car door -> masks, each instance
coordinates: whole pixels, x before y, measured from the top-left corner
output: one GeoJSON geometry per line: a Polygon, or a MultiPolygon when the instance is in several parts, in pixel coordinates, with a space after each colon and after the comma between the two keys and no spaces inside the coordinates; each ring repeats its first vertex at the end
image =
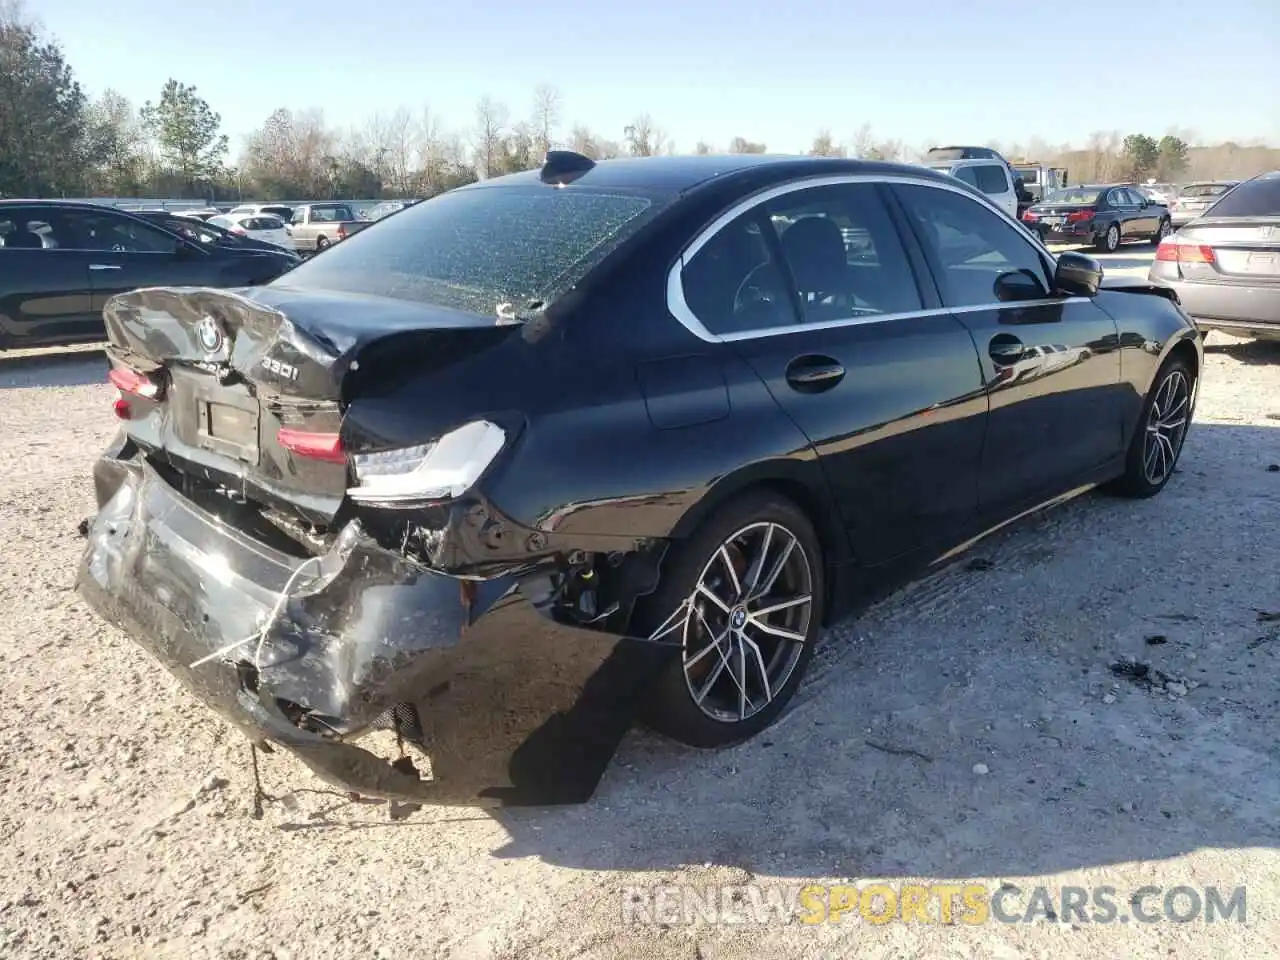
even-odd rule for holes
{"type": "Polygon", "coordinates": [[[1123,453],[1124,406],[1116,323],[1090,299],[1051,295],[1053,260],[1031,237],[977,199],[941,185],[902,185],[892,186],[925,252],[942,301],[971,333],[977,347],[990,404],[979,479],[979,503],[984,516],[1043,500],[1067,489],[1123,453]]]}
{"type": "Polygon", "coordinates": [[[1107,202],[1116,212],[1116,217],[1120,226],[1120,234],[1122,239],[1126,240],[1135,238],[1143,233],[1141,222],[1141,210],[1126,188],[1113,188],[1108,193],[1107,202]]]}
{"type": "Polygon", "coordinates": [[[975,513],[980,450],[987,405],[976,351],[965,327],[920,290],[916,272],[924,262],[913,265],[879,187],[869,179],[845,178],[840,182],[794,188],[752,206],[723,227],[685,263],[684,286],[689,307],[706,327],[737,350],[765,383],[772,396],[809,439],[818,456],[858,557],[869,564],[888,560],[960,529],[975,513]]]}
{"type": "Polygon", "coordinates": [[[68,237],[59,234],[56,219],[49,205],[31,204],[0,207],[0,348],[8,349],[66,344],[91,340],[102,334],[101,318],[93,309],[86,254],[67,244],[68,237]]]}
{"type": "Polygon", "coordinates": [[[80,247],[89,252],[88,265],[93,309],[99,316],[107,300],[115,294],[145,286],[162,285],[198,285],[216,281],[219,270],[210,255],[170,233],[155,227],[143,220],[103,208],[84,207],[62,213],[62,219],[69,233],[74,234],[80,247]]]}
{"type": "Polygon", "coordinates": [[[1153,200],[1136,188],[1126,188],[1126,192],[1135,208],[1135,218],[1134,235],[1146,238],[1156,233],[1159,225],[1160,215],[1160,209],[1153,200]]]}

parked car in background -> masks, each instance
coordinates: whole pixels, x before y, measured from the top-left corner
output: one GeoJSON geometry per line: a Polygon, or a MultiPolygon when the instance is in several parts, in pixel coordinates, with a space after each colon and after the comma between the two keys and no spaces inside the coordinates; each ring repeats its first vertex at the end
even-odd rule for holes
{"type": "Polygon", "coordinates": [[[987,196],[1012,217],[1016,218],[1018,209],[1018,196],[1009,169],[997,159],[963,159],[951,161],[930,161],[925,165],[931,169],[947,173],[971,185],[987,196]]]}
{"type": "Polygon", "coordinates": [[[1179,228],[1200,216],[1221,196],[1241,182],[1237,180],[1223,180],[1221,181],[1201,181],[1186,184],[1180,188],[1170,208],[1171,223],[1175,229],[1179,228]]]}
{"type": "Polygon", "coordinates": [[[1025,210],[1022,220],[1037,233],[1045,243],[1090,244],[1102,252],[1114,252],[1123,243],[1137,240],[1158,243],[1171,229],[1168,209],[1147,197],[1133,185],[1119,184],[1079,185],[1055,192],[1025,210]]]}
{"type": "Polygon", "coordinates": [[[1144,282],[1102,288],[1102,266],[1078,252],[1055,257],[988,198],[949,176],[913,166],[838,159],[740,155],[593,160],[552,150],[543,167],[455,189],[400,212],[263,287],[239,291],[144,289],[115,297],[106,308],[121,430],[93,470],[98,504],[78,576],[80,594],[251,738],[291,750],[320,775],[356,793],[422,802],[504,805],[586,801],[637,713],[662,733],[699,748],[734,744],[767,729],[794,695],[827,625],[875,586],[1019,515],[1105,481],[1129,497],[1153,497],[1170,481],[1187,431],[1204,353],[1194,327],[1172,299],[1144,282]]]}
{"type": "Polygon", "coordinates": [[[1174,184],[1157,182],[1152,180],[1138,186],[1138,190],[1152,200],[1169,208],[1177,195],[1178,187],[1174,184]]]}
{"type": "Polygon", "coordinates": [[[264,214],[228,214],[211,218],[209,222],[226,230],[235,235],[248,237],[266,242],[285,249],[294,249],[293,240],[285,222],[275,215],[264,214]]]}
{"type": "Polygon", "coordinates": [[[262,215],[276,216],[286,223],[290,221],[293,215],[294,208],[288,205],[269,203],[265,204],[254,204],[240,205],[228,210],[227,215],[249,215],[253,216],[262,215]]]}
{"type": "Polygon", "coordinates": [[[294,245],[299,252],[309,253],[319,252],[371,225],[371,221],[358,218],[350,205],[339,202],[325,202],[299,205],[293,212],[290,229],[294,245]]]}
{"type": "Polygon", "coordinates": [[[136,215],[187,239],[205,245],[219,244],[228,249],[247,249],[269,252],[283,260],[288,268],[300,262],[301,258],[291,245],[286,246],[253,237],[247,234],[236,234],[211,220],[205,221],[182,214],[177,214],[161,211],[144,211],[136,215]]]}
{"type": "Polygon", "coordinates": [[[1027,206],[1042,199],[1043,197],[1068,185],[1068,169],[1051,167],[1037,161],[1024,160],[1012,162],[1012,168],[1022,181],[1027,197],[1023,202],[1027,206]]]}
{"type": "Polygon", "coordinates": [[[1021,175],[1012,163],[998,151],[992,147],[969,145],[932,146],[925,153],[924,164],[932,167],[945,161],[978,160],[996,160],[1005,168],[1016,199],[1016,206],[1012,214],[1015,218],[1020,217],[1022,210],[1031,204],[1035,199],[1024,184],[1021,175]]]}
{"type": "Polygon", "coordinates": [[[146,218],[102,205],[62,201],[0,201],[0,349],[49,346],[98,341],[105,338],[102,310],[112,295],[143,286],[243,287],[265,283],[281,275],[294,261],[279,253],[193,241],[146,218]]]}
{"type": "Polygon", "coordinates": [[[1175,290],[1185,309],[1203,330],[1217,329],[1235,335],[1266,339],[1280,339],[1280,171],[1273,171],[1239,183],[1218,197],[1203,213],[1161,243],[1149,272],[1149,281],[1175,290]]]}
{"type": "Polygon", "coordinates": [[[221,215],[222,211],[216,208],[207,208],[203,209],[196,209],[167,211],[183,217],[193,218],[206,221],[213,217],[221,215]]]}
{"type": "Polygon", "coordinates": [[[416,199],[396,200],[385,201],[359,213],[362,220],[376,221],[388,215],[399,211],[420,201],[416,199]]]}

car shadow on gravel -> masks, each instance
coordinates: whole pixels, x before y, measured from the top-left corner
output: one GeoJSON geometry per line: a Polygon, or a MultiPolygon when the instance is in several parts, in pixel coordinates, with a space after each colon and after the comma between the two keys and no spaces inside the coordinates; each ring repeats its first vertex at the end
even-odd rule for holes
{"type": "Polygon", "coordinates": [[[1230,342],[1205,342],[1205,354],[1215,354],[1228,357],[1242,363],[1254,365],[1267,365],[1280,364],[1280,341],[1262,340],[1241,340],[1237,339],[1230,342]]]}
{"type": "Polygon", "coordinates": [[[637,731],[624,744],[592,802],[576,807],[504,810],[495,814],[511,839],[491,854],[499,858],[534,857],[563,866],[597,870],[668,871],[687,865],[736,867],[755,875],[786,877],[1008,877],[1176,857],[1203,847],[1233,849],[1280,845],[1280,753],[1273,737],[1280,714],[1280,594],[1273,572],[1280,563],[1280,471],[1280,428],[1197,423],[1175,480],[1160,497],[1134,502],[1095,493],[989,539],[945,569],[828,631],[810,674],[784,718],[753,741],[719,752],[700,752],[637,731]],[[1167,688],[1112,669],[1133,661],[1170,680],[1167,688]]]}
{"type": "Polygon", "coordinates": [[[0,390],[82,386],[107,383],[108,366],[104,352],[101,348],[56,353],[50,352],[8,354],[0,353],[0,390]]]}

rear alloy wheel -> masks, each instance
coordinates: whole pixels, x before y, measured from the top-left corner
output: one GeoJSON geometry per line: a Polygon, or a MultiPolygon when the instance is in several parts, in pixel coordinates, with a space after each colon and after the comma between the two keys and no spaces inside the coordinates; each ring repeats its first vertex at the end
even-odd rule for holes
{"type": "Polygon", "coordinates": [[[680,657],[660,679],[646,710],[645,722],[660,732],[691,746],[715,747],[746,739],[771,724],[793,695],[810,660],[821,623],[824,579],[819,544],[810,522],[794,504],[773,495],[751,495],[722,510],[679,550],[655,596],[654,610],[674,611],[653,633],[680,639],[680,657]]]}
{"type": "Polygon", "coordinates": [[[331,244],[326,237],[321,236],[317,239],[316,246],[318,252],[326,249],[331,244]]]}
{"type": "Polygon", "coordinates": [[[1161,491],[1173,474],[1182,450],[1191,420],[1194,389],[1194,378],[1185,360],[1172,357],[1161,369],[1145,403],[1140,421],[1127,456],[1125,473],[1116,482],[1116,491],[1134,498],[1150,497],[1161,491]]]}
{"type": "Polygon", "coordinates": [[[1151,241],[1154,245],[1158,245],[1168,236],[1171,231],[1171,225],[1169,219],[1161,219],[1157,231],[1153,236],[1151,241]]]}
{"type": "Polygon", "coordinates": [[[1120,244],[1120,232],[1118,224],[1112,223],[1107,228],[1097,245],[1098,249],[1103,252],[1112,253],[1116,251],[1120,244]]]}

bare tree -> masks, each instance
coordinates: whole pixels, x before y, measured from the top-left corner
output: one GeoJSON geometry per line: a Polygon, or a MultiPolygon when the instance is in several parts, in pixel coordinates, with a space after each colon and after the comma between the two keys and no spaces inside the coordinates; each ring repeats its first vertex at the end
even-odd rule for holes
{"type": "Polygon", "coordinates": [[[664,133],[656,126],[649,113],[642,113],[623,129],[629,152],[633,156],[652,156],[660,154],[669,149],[670,144],[664,133]]]}
{"type": "Polygon", "coordinates": [[[440,119],[428,105],[422,105],[414,127],[416,182],[417,191],[429,196],[439,192],[444,170],[444,162],[442,146],[442,129],[440,119]]]}
{"type": "Polygon", "coordinates": [[[766,144],[759,142],[753,142],[739,136],[735,136],[729,143],[728,152],[736,154],[762,154],[766,152],[766,144]]]}
{"type": "Polygon", "coordinates": [[[506,128],[509,115],[507,108],[500,103],[493,101],[489,95],[484,95],[476,106],[476,122],[475,141],[477,174],[482,178],[488,178],[505,172],[501,166],[506,128]]]}
{"type": "Polygon", "coordinates": [[[809,151],[810,156],[827,157],[847,157],[847,151],[845,147],[836,143],[833,138],[830,130],[824,128],[815,137],[809,151]]]}
{"type": "Polygon", "coordinates": [[[715,152],[713,148],[705,140],[699,140],[695,146],[695,154],[700,155],[707,155],[715,152]]]}
{"type": "Polygon", "coordinates": [[[535,148],[540,161],[551,148],[554,141],[554,134],[560,119],[561,98],[558,90],[550,84],[542,83],[535,88],[531,125],[535,141],[535,148]]]}
{"type": "Polygon", "coordinates": [[[868,158],[875,144],[871,125],[864,122],[854,134],[852,145],[853,156],[859,158],[868,158]]]}

